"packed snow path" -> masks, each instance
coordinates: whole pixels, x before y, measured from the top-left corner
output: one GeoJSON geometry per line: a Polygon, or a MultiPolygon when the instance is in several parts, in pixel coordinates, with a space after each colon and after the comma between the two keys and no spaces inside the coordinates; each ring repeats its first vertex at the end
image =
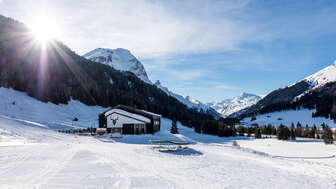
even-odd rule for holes
{"type": "MultiPolygon", "coordinates": [[[[0,188],[131,188],[335,188],[336,178],[335,159],[315,161],[274,158],[261,154],[244,151],[238,148],[231,147],[232,138],[221,138],[213,136],[195,134],[192,130],[180,126],[180,134],[173,136],[168,133],[169,120],[163,120],[163,130],[156,135],[136,136],[127,136],[118,140],[107,140],[103,141],[92,137],[83,137],[62,134],[2,116],[0,122],[0,145],[0,188]],[[179,153],[163,153],[153,150],[147,142],[151,138],[159,138],[166,139],[170,138],[187,140],[192,143],[189,150],[179,153]]],[[[237,142],[245,145],[252,144],[255,140],[242,139],[237,142]]]]}

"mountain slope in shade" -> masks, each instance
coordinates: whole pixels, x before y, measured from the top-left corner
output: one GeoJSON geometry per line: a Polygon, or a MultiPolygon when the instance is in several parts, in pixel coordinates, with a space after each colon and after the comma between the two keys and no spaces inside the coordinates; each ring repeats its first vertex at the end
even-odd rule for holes
{"type": "Polygon", "coordinates": [[[314,109],[316,110],[313,115],[317,117],[336,118],[336,110],[334,107],[336,104],[336,65],[335,63],[293,84],[273,91],[266,96],[256,104],[252,106],[245,111],[242,116],[244,117],[261,114],[269,113],[279,111],[300,109],[298,108],[303,107],[309,109],[314,109]]]}
{"type": "Polygon", "coordinates": [[[160,81],[156,81],[154,85],[158,88],[160,89],[168,95],[173,97],[179,101],[184,104],[188,107],[192,109],[195,109],[200,112],[206,113],[215,117],[216,118],[220,118],[221,116],[221,114],[217,113],[214,109],[203,103],[198,100],[194,99],[189,96],[183,96],[170,91],[168,88],[161,85],[160,81]]]}
{"type": "Polygon", "coordinates": [[[92,61],[97,62],[108,65],[112,67],[117,70],[124,71],[128,71],[134,73],[137,77],[146,82],[151,84],[151,82],[148,77],[144,67],[142,64],[129,50],[120,48],[114,49],[97,48],[97,49],[91,51],[83,55],[86,58],[92,61]]]}
{"type": "Polygon", "coordinates": [[[211,107],[221,114],[225,117],[244,109],[249,107],[257,103],[261,98],[260,96],[252,94],[246,93],[242,93],[242,94],[238,96],[231,99],[226,99],[220,102],[215,102],[207,103],[207,105],[211,107]]]}
{"type": "MultiPolygon", "coordinates": [[[[87,59],[96,62],[111,66],[115,69],[121,71],[128,71],[133,73],[139,78],[147,83],[152,84],[148,77],[144,67],[141,62],[137,60],[135,56],[128,50],[120,48],[116,49],[110,49],[98,48],[94,50],[83,55],[87,59]]],[[[168,88],[162,86],[159,81],[153,85],[155,86],[163,91],[168,95],[173,97],[190,108],[195,109],[200,112],[203,112],[211,115],[217,117],[217,118],[221,116],[220,114],[217,114],[217,112],[199,101],[188,96],[184,97],[178,94],[172,92],[168,90],[168,88]]]]}
{"type": "Polygon", "coordinates": [[[36,43],[36,39],[24,25],[14,20],[4,17],[0,15],[0,86],[6,88],[11,88],[18,91],[24,92],[29,96],[44,102],[49,102],[60,105],[69,103],[74,99],[86,105],[106,107],[112,107],[116,105],[121,104],[135,107],[160,114],[165,117],[177,120],[185,125],[192,126],[197,126],[202,124],[200,120],[213,120],[213,117],[190,109],[174,98],[169,97],[156,87],[141,80],[134,74],[130,72],[124,72],[116,70],[111,66],[85,59],[84,57],[78,55],[62,43],[56,40],[51,40],[46,44],[36,43]]]}

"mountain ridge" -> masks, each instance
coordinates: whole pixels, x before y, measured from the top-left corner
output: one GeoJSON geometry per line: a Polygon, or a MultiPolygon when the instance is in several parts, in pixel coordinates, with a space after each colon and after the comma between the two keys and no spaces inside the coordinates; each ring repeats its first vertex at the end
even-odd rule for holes
{"type": "Polygon", "coordinates": [[[336,66],[334,61],[334,63],[312,74],[301,80],[285,87],[280,88],[273,91],[267,95],[257,103],[246,110],[241,116],[243,117],[256,116],[254,115],[269,113],[277,111],[290,110],[294,110],[298,109],[305,108],[310,110],[315,109],[311,116],[319,117],[323,117],[332,119],[336,119],[336,110],[334,107],[336,104],[336,66]]]}
{"type": "Polygon", "coordinates": [[[152,84],[152,82],[150,81],[143,65],[129,50],[121,48],[113,49],[101,48],[97,48],[85,54],[82,56],[94,62],[98,62],[112,67],[117,70],[124,71],[128,71],[134,73],[137,77],[141,79],[147,83],[152,84]]]}
{"type": "Polygon", "coordinates": [[[217,111],[205,104],[200,101],[189,96],[183,96],[178,94],[171,91],[166,87],[162,86],[161,82],[158,79],[154,84],[155,86],[165,92],[166,94],[175,98],[179,101],[184,104],[188,107],[192,109],[194,109],[200,112],[202,112],[213,116],[216,118],[218,118],[223,117],[217,111]]]}
{"type": "Polygon", "coordinates": [[[93,106],[112,107],[119,104],[127,105],[157,113],[165,117],[179,121],[191,127],[201,125],[201,120],[215,120],[212,116],[192,110],[174,98],[167,95],[161,90],[151,84],[144,82],[132,73],[128,72],[123,72],[116,70],[110,66],[88,60],[77,54],[65,45],[59,41],[53,40],[44,45],[43,53],[41,53],[42,44],[39,44],[31,33],[24,24],[15,21],[9,18],[0,16],[0,54],[2,55],[0,59],[0,86],[24,92],[30,96],[43,102],[50,102],[56,104],[67,104],[71,100],[77,100],[87,105],[93,106]]]}
{"type": "Polygon", "coordinates": [[[238,96],[235,97],[230,99],[225,99],[219,102],[211,102],[206,104],[211,107],[221,114],[225,117],[230,116],[230,115],[240,111],[253,105],[257,103],[261,98],[260,96],[253,94],[244,92],[238,96]]]}
{"type": "MultiPolygon", "coordinates": [[[[86,59],[107,65],[117,70],[124,71],[128,71],[133,73],[139,78],[149,84],[153,84],[152,83],[149,79],[145,69],[143,65],[129,50],[121,48],[113,49],[101,48],[97,48],[83,55],[86,59]]],[[[221,115],[216,113],[217,112],[205,104],[189,96],[184,97],[184,96],[178,94],[171,91],[166,87],[162,86],[159,80],[152,85],[160,89],[168,95],[173,97],[190,108],[204,113],[209,114],[217,118],[221,118],[221,115]]]]}

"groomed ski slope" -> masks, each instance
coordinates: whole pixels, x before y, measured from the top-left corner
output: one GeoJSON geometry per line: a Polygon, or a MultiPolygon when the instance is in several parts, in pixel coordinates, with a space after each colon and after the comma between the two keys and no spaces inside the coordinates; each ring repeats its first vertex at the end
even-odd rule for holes
{"type": "Polygon", "coordinates": [[[232,147],[232,138],[222,138],[214,136],[195,134],[191,129],[178,125],[180,134],[172,136],[169,132],[171,121],[164,118],[161,131],[155,135],[135,136],[126,136],[121,139],[101,139],[85,136],[66,135],[26,122],[19,121],[12,118],[0,116],[0,188],[87,188],[185,188],[305,188],[336,188],[336,159],[315,159],[311,160],[279,158],[272,157],[271,153],[297,156],[302,155],[315,155],[322,156],[336,153],[335,145],[327,146],[320,142],[315,141],[307,142],[295,142],[290,144],[272,139],[262,139],[256,140],[244,138],[234,138],[243,147],[239,148],[232,147]],[[168,139],[183,140],[191,142],[188,150],[175,153],[166,153],[153,150],[147,140],[152,139],[168,139]],[[258,147],[261,143],[263,147],[258,147]]]}

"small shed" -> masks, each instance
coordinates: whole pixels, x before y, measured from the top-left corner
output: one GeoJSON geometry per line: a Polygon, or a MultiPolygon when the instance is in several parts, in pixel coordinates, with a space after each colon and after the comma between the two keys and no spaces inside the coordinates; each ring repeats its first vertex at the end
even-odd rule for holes
{"type": "Polygon", "coordinates": [[[160,130],[161,119],[161,115],[157,114],[147,111],[138,109],[128,106],[123,105],[119,105],[99,114],[99,128],[106,128],[106,133],[112,133],[117,135],[128,134],[141,134],[154,133],[160,130]]]}

